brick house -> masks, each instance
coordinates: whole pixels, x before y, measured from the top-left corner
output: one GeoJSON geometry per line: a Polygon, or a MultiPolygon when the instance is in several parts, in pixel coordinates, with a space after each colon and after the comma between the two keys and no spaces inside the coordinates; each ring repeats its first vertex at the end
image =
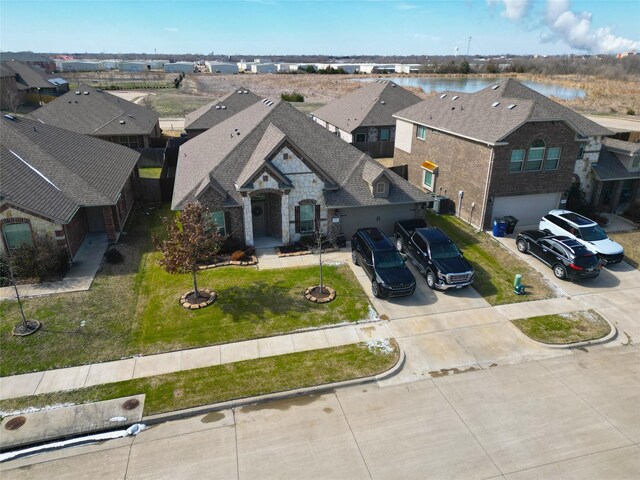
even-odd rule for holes
{"type": "Polygon", "coordinates": [[[18,61],[14,60],[2,63],[3,68],[15,72],[16,84],[17,89],[25,95],[25,100],[35,104],[46,103],[69,91],[69,86],[67,81],[56,75],[48,74],[39,67],[33,67],[18,61]]]}
{"type": "Polygon", "coordinates": [[[536,224],[544,213],[561,205],[574,177],[576,161],[583,153],[586,146],[599,151],[603,136],[612,132],[512,79],[503,79],[495,85],[472,94],[445,92],[395,114],[397,120],[394,165],[408,165],[408,180],[426,191],[450,198],[450,209],[464,220],[479,228],[489,229],[494,217],[512,215],[519,219],[521,225],[536,224]]]}
{"type": "Polygon", "coordinates": [[[133,186],[137,176],[136,163],[140,154],[125,147],[51,126],[32,120],[5,115],[0,121],[0,225],[2,236],[0,251],[4,254],[10,249],[25,242],[31,242],[34,234],[51,235],[61,247],[68,248],[71,259],[75,255],[89,232],[103,232],[109,242],[116,242],[134,203],[133,186]]]}
{"type": "Polygon", "coordinates": [[[185,120],[185,130],[189,139],[193,138],[239,112],[262,100],[261,98],[249,90],[243,87],[239,87],[221,98],[198,109],[186,115],[185,120]]]}
{"type": "Polygon", "coordinates": [[[31,113],[30,117],[43,123],[79,133],[95,137],[135,149],[142,149],[156,146],[160,140],[161,132],[158,113],[152,110],[123,99],[99,89],[82,84],[77,90],[70,91],[31,113]]]}
{"type": "Polygon", "coordinates": [[[394,142],[396,131],[396,123],[393,114],[421,101],[422,99],[391,81],[383,80],[374,80],[313,112],[311,116],[314,121],[357,148],[374,158],[391,157],[394,153],[394,142]]]}
{"type": "Polygon", "coordinates": [[[18,107],[26,102],[26,93],[22,90],[18,88],[17,73],[3,62],[0,65],[0,108],[4,110],[16,111],[18,107]]]}
{"type": "Polygon", "coordinates": [[[255,245],[262,238],[281,244],[291,243],[314,231],[318,224],[322,231],[332,236],[341,233],[348,237],[359,227],[377,226],[391,234],[394,221],[420,216],[426,204],[432,197],[383,167],[369,157],[318,125],[285,101],[263,99],[180,146],[172,204],[172,209],[181,211],[189,202],[198,202],[208,208],[222,233],[231,236],[248,245],[255,245]]]}

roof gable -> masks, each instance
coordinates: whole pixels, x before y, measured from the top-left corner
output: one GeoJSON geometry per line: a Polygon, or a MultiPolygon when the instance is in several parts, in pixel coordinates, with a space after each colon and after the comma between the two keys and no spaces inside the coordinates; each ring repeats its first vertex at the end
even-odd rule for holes
{"type": "Polygon", "coordinates": [[[214,102],[209,103],[186,115],[185,120],[185,130],[206,130],[222,122],[257,102],[262,99],[246,88],[241,87],[232,91],[214,102]]]}

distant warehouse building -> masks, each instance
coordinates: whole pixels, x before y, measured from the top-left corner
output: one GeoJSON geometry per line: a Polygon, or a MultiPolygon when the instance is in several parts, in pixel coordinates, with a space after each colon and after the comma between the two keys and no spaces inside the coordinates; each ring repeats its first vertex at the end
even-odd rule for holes
{"type": "Polygon", "coordinates": [[[174,63],[166,63],[164,66],[164,71],[167,73],[193,73],[195,68],[194,62],[176,62],[174,63]]]}
{"type": "Polygon", "coordinates": [[[205,61],[205,64],[208,68],[211,73],[228,74],[234,74],[238,73],[238,67],[237,63],[214,62],[210,61],[205,61]]]}
{"type": "Polygon", "coordinates": [[[277,68],[275,64],[269,63],[257,63],[251,65],[251,72],[256,74],[261,73],[259,74],[268,73],[277,73],[277,68]]]}
{"type": "Polygon", "coordinates": [[[145,71],[149,69],[151,68],[147,66],[147,62],[137,61],[118,61],[118,67],[119,71],[124,72],[141,72],[145,71]]]}
{"type": "Polygon", "coordinates": [[[75,72],[94,71],[98,71],[103,70],[103,65],[101,61],[97,60],[56,60],[56,67],[59,71],[66,72],[75,72]]]}

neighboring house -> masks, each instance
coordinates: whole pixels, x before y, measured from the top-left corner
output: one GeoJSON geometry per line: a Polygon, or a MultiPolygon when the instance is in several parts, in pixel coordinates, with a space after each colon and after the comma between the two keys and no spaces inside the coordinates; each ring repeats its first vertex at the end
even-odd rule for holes
{"type": "Polygon", "coordinates": [[[69,91],[69,86],[67,81],[55,75],[48,74],[39,67],[32,67],[24,63],[18,61],[2,62],[3,69],[7,69],[14,72],[15,76],[17,89],[25,94],[26,101],[33,103],[47,103],[53,100],[57,97],[69,91]]]}
{"type": "Polygon", "coordinates": [[[10,68],[5,62],[0,63],[0,108],[4,110],[9,110],[13,112],[17,111],[17,108],[26,101],[26,93],[18,88],[16,72],[10,68]]]}
{"type": "Polygon", "coordinates": [[[425,205],[434,198],[383,167],[366,155],[322,128],[284,101],[264,99],[185,143],[180,147],[171,209],[182,210],[189,202],[198,202],[208,208],[222,232],[253,246],[259,237],[270,237],[279,243],[286,244],[297,240],[303,235],[312,233],[317,226],[331,236],[341,233],[348,237],[359,227],[379,227],[392,234],[394,221],[422,217],[425,205]]]}
{"type": "Polygon", "coordinates": [[[374,80],[313,112],[310,117],[319,124],[362,151],[375,158],[394,156],[394,140],[396,133],[395,121],[393,114],[421,101],[422,99],[391,81],[381,80],[374,80]]]}
{"type": "Polygon", "coordinates": [[[476,93],[445,92],[397,113],[397,125],[394,166],[408,164],[408,180],[423,189],[450,198],[457,215],[478,228],[490,228],[494,218],[512,215],[519,219],[521,225],[537,224],[542,215],[561,205],[574,177],[577,159],[587,149],[600,151],[602,136],[610,134],[608,130],[512,79],[505,79],[476,93]]]}
{"type": "Polygon", "coordinates": [[[591,166],[593,179],[591,202],[596,208],[610,212],[623,213],[630,204],[640,199],[640,143],[634,143],[605,137],[598,161],[591,166]]]}
{"type": "Polygon", "coordinates": [[[31,113],[31,117],[43,123],[55,126],[78,133],[89,135],[126,146],[135,149],[147,148],[155,145],[162,135],[159,124],[159,115],[154,111],[101,90],[83,84],[77,90],[69,92],[31,113]]]}
{"type": "Polygon", "coordinates": [[[200,108],[186,115],[185,122],[185,131],[190,139],[200,134],[254,104],[262,100],[261,98],[244,87],[240,87],[219,99],[200,108]]]}
{"type": "Polygon", "coordinates": [[[47,73],[50,73],[56,70],[56,64],[54,60],[44,55],[39,54],[27,51],[23,52],[0,52],[0,61],[5,62],[12,61],[12,60],[21,62],[31,67],[39,68],[43,70],[47,73]]]}
{"type": "Polygon", "coordinates": [[[2,232],[0,247],[2,253],[23,243],[30,243],[34,234],[52,235],[60,246],[67,248],[72,259],[89,232],[103,232],[109,242],[116,242],[134,203],[133,186],[137,174],[135,165],[140,154],[127,148],[28,119],[6,115],[0,119],[0,225],[2,232]]]}

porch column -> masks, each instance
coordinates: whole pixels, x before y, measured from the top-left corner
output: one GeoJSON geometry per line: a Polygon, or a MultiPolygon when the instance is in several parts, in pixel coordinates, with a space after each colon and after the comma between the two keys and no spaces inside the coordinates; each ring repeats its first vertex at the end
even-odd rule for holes
{"type": "Polygon", "coordinates": [[[613,213],[616,213],[622,192],[623,182],[622,180],[617,180],[614,185],[612,195],[612,199],[610,207],[610,211],[613,213]]]}
{"type": "Polygon", "coordinates": [[[290,241],[290,217],[289,200],[289,196],[286,192],[281,197],[281,214],[282,234],[282,238],[281,240],[283,244],[288,244],[290,241]]]}
{"type": "Polygon", "coordinates": [[[251,202],[251,198],[247,195],[243,197],[243,218],[244,222],[245,244],[248,245],[253,245],[253,228],[252,221],[251,202]]]}

